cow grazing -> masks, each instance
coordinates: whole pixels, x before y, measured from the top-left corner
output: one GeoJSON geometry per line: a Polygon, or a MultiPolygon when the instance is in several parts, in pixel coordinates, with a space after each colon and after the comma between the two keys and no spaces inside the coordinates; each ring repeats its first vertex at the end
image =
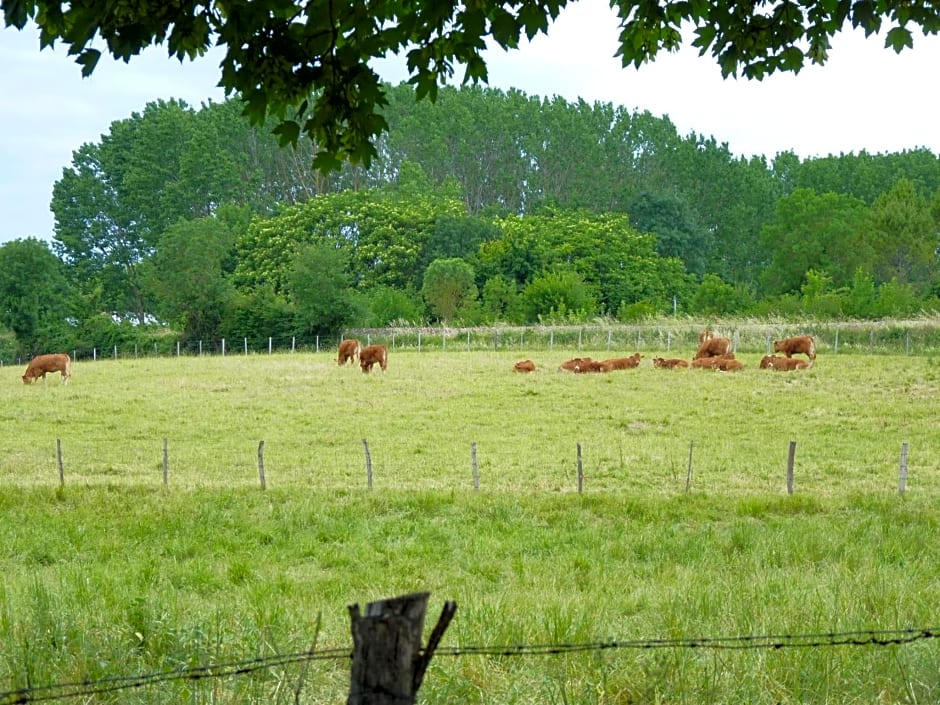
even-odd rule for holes
{"type": "Polygon", "coordinates": [[[28,384],[40,377],[45,381],[46,374],[50,372],[60,372],[62,383],[68,383],[71,373],[71,359],[69,355],[64,353],[57,353],[55,354],[45,354],[34,357],[29,363],[25,373],[22,377],[24,383],[28,384]]]}
{"type": "Polygon", "coordinates": [[[652,359],[654,368],[671,369],[688,368],[689,364],[686,360],[673,358],[667,359],[660,357],[652,359]]]}
{"type": "Polygon", "coordinates": [[[576,357],[568,360],[562,363],[559,368],[560,371],[568,371],[575,372],[576,368],[585,363],[589,363],[592,361],[590,357],[576,357]]]}
{"type": "Polygon", "coordinates": [[[795,354],[805,354],[809,360],[814,360],[816,356],[816,348],[813,336],[797,336],[778,341],[774,341],[774,353],[780,352],[784,353],[787,358],[791,358],[795,354]]]}
{"type": "Polygon", "coordinates": [[[387,369],[387,360],[388,354],[386,346],[382,345],[370,345],[361,349],[359,355],[360,366],[363,373],[369,373],[374,365],[378,363],[383,372],[387,369]]]}
{"type": "Polygon", "coordinates": [[[761,359],[761,367],[772,369],[778,371],[790,371],[804,369],[811,369],[814,363],[813,360],[804,360],[796,358],[778,357],[775,355],[768,355],[761,359]]]}
{"type": "Polygon", "coordinates": [[[641,354],[637,352],[630,356],[623,358],[616,358],[605,360],[600,363],[601,371],[606,372],[617,370],[633,369],[638,367],[642,358],[641,354]]]}
{"type": "Polygon", "coordinates": [[[515,363],[514,368],[514,372],[527,373],[536,371],[536,367],[534,362],[530,359],[526,359],[515,363]]]}
{"type": "Polygon", "coordinates": [[[346,339],[340,342],[338,350],[338,356],[337,361],[338,365],[344,365],[348,362],[355,362],[361,351],[361,345],[359,341],[355,339],[346,339]]]}

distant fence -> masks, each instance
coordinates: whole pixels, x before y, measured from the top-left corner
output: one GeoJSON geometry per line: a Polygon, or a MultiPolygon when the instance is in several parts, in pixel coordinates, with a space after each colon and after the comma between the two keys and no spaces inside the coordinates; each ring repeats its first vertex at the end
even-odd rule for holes
{"type": "MultiPolygon", "coordinates": [[[[732,339],[735,351],[762,354],[771,351],[774,340],[797,335],[813,335],[819,352],[825,354],[856,353],[869,354],[916,355],[940,354],[940,318],[910,321],[879,321],[799,323],[738,323],[708,326],[689,322],[627,325],[541,326],[502,326],[463,328],[445,327],[401,327],[347,330],[343,335],[298,338],[252,337],[190,341],[163,341],[149,345],[95,347],[69,351],[76,360],[179,356],[270,354],[292,352],[316,353],[333,352],[344,337],[355,337],[365,344],[386,344],[391,350],[440,352],[568,350],[572,351],[673,352],[678,356],[690,355],[697,348],[700,332],[706,327],[732,339]]],[[[25,364],[26,360],[17,360],[15,364],[25,364]]]]}

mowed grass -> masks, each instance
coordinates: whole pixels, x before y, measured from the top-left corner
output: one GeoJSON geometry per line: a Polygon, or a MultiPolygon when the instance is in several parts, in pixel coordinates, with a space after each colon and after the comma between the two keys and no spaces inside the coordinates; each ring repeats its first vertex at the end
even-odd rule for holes
{"type": "MultiPolygon", "coordinates": [[[[569,375],[555,370],[570,353],[408,353],[393,354],[386,374],[338,368],[329,354],[78,362],[71,385],[24,386],[18,369],[0,368],[7,401],[0,413],[0,690],[138,674],[350,644],[347,605],[424,589],[432,593],[429,630],[445,598],[458,601],[458,613],[443,642],[448,648],[799,634],[935,627],[940,563],[940,457],[936,427],[938,368],[930,358],[847,356],[821,357],[813,371],[788,374],[757,370],[758,355],[741,355],[748,367],[738,374],[655,370],[648,366],[607,375],[569,375]],[[797,441],[794,496],[786,493],[786,456],[790,440],[797,441]],[[898,494],[898,463],[901,443],[909,442],[907,493],[898,494]],[[531,356],[542,368],[532,376],[512,373],[512,362],[531,356]],[[481,491],[473,491],[470,442],[477,444],[481,491]],[[374,487],[366,489],[364,438],[373,457],[374,487]],[[581,443],[585,493],[577,495],[576,446],[581,443]],[[262,439],[268,490],[259,488],[257,460],[262,439]],[[162,438],[168,438],[169,483],[162,486],[162,438]],[[59,487],[55,439],[62,441],[65,484],[59,487]],[[694,451],[691,491],[685,489],[690,442],[694,451]]],[[[424,703],[927,703],[940,698],[940,660],[935,639],[901,646],[598,649],[541,656],[437,656],[421,691],[424,703]]],[[[95,697],[95,702],[341,702],[348,690],[348,662],[341,658],[217,679],[175,681],[95,697]]]]}

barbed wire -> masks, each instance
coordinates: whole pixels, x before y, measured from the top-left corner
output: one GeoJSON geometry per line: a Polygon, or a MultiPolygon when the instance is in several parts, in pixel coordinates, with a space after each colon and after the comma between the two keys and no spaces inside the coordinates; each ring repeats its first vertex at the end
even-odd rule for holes
{"type": "MultiPolygon", "coordinates": [[[[471,656],[536,656],[623,649],[642,650],[674,648],[742,650],[753,649],[815,648],[847,646],[900,646],[923,640],[940,638],[940,627],[897,630],[870,630],[797,634],[600,641],[580,643],[438,647],[433,655],[454,657],[471,656]]],[[[244,675],[271,668],[312,661],[350,659],[353,653],[348,647],[322,650],[315,650],[158,672],[133,676],[121,676],[18,689],[0,693],[0,705],[15,705],[102,694],[173,681],[198,680],[244,675]]]]}
{"type": "Polygon", "coordinates": [[[0,704],[7,705],[55,700],[81,696],[95,695],[172,681],[197,680],[243,675],[275,667],[317,660],[332,660],[351,657],[351,650],[347,648],[308,651],[270,657],[260,657],[232,662],[198,666],[131,676],[114,676],[95,680],[69,682],[50,685],[18,689],[0,693],[0,704]]]}

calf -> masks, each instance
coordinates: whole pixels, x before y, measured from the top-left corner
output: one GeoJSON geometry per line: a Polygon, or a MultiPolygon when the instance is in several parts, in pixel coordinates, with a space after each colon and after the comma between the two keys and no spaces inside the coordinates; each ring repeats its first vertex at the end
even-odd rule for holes
{"type": "Polygon", "coordinates": [[[338,365],[343,365],[349,362],[354,362],[361,352],[361,345],[359,341],[355,339],[346,339],[340,342],[338,350],[338,357],[337,361],[338,365]]]}
{"type": "Polygon", "coordinates": [[[721,370],[730,371],[741,369],[744,365],[734,357],[733,353],[727,353],[722,355],[702,357],[695,358],[691,364],[692,368],[721,370]]]}
{"type": "Polygon", "coordinates": [[[810,369],[813,365],[813,360],[808,361],[796,358],[778,357],[774,355],[768,355],[761,359],[761,367],[772,369],[778,371],[790,371],[802,369],[810,369]]]}
{"type": "Polygon", "coordinates": [[[382,345],[370,345],[360,350],[359,357],[360,366],[363,373],[369,373],[374,365],[378,363],[383,373],[387,368],[387,357],[388,355],[386,346],[382,345]]]}
{"type": "Polygon", "coordinates": [[[22,379],[25,384],[29,384],[34,380],[41,377],[45,381],[47,372],[60,372],[62,383],[68,383],[71,373],[71,360],[69,355],[64,353],[59,353],[55,354],[45,354],[34,357],[30,362],[22,379]]]}
{"type": "Polygon", "coordinates": [[[527,359],[515,363],[514,368],[515,372],[525,373],[534,372],[536,369],[535,363],[531,360],[527,359]]]}
{"type": "Polygon", "coordinates": [[[814,338],[808,335],[788,338],[778,341],[774,341],[774,353],[780,352],[784,353],[787,358],[791,358],[795,354],[805,354],[810,360],[814,360],[816,356],[816,348],[814,338]]]}
{"type": "Polygon", "coordinates": [[[686,360],[673,358],[667,359],[660,357],[653,359],[653,366],[656,368],[667,369],[688,368],[689,364],[686,360]]]}
{"type": "Polygon", "coordinates": [[[579,357],[570,359],[562,363],[559,368],[560,371],[576,371],[576,368],[584,363],[588,363],[592,361],[590,357],[579,358],[579,357]]]}
{"type": "Polygon", "coordinates": [[[630,356],[623,358],[617,358],[605,360],[600,363],[601,367],[601,371],[606,372],[618,370],[632,369],[638,367],[642,357],[638,352],[630,356]]]}
{"type": "Polygon", "coordinates": [[[593,360],[590,358],[582,358],[575,366],[573,370],[576,374],[604,372],[604,371],[602,362],[593,360]]]}

